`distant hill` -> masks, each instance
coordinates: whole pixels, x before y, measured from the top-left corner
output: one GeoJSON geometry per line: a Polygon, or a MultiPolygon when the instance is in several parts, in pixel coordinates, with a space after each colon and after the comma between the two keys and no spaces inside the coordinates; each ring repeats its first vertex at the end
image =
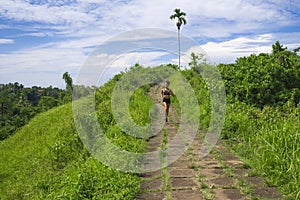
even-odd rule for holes
{"type": "Polygon", "coordinates": [[[52,109],[36,116],[26,125],[12,136],[0,142],[0,199],[89,199],[93,198],[100,199],[111,199],[115,198],[122,199],[132,199],[138,191],[139,187],[139,179],[136,175],[124,173],[104,166],[92,157],[83,146],[75,128],[72,116],[72,107],[70,103],[52,109]]]}

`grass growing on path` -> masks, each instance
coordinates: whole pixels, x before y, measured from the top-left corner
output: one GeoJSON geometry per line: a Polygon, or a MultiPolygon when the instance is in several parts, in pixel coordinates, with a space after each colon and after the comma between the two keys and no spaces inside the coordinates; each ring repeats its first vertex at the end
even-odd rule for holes
{"type": "Polygon", "coordinates": [[[289,111],[283,111],[276,108],[269,107],[265,107],[262,111],[241,103],[236,103],[228,106],[228,113],[223,136],[230,144],[233,150],[246,160],[257,173],[267,178],[269,185],[277,186],[289,198],[296,199],[300,197],[300,133],[300,123],[299,125],[300,117],[299,106],[291,108],[289,111]]]}
{"type": "MultiPolygon", "coordinates": [[[[291,199],[300,199],[300,120],[300,105],[296,106],[293,105],[294,99],[292,98],[281,107],[269,106],[265,106],[262,110],[233,99],[227,104],[225,125],[221,134],[221,138],[227,142],[233,150],[253,168],[255,169],[257,174],[263,176],[268,180],[268,184],[279,188],[281,192],[291,199]]],[[[194,89],[200,103],[200,124],[202,128],[207,128],[210,122],[210,115],[211,109],[209,93],[204,80],[199,76],[189,69],[182,72],[194,89]]]]}

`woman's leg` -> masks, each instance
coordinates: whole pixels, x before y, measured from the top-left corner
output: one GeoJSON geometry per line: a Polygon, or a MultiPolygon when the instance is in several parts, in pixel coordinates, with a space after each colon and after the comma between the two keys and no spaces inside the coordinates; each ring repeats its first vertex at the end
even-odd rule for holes
{"type": "Polygon", "coordinates": [[[169,109],[170,105],[169,103],[165,102],[164,103],[165,118],[165,121],[168,122],[169,109]]]}
{"type": "Polygon", "coordinates": [[[168,118],[169,113],[169,110],[170,104],[166,103],[166,107],[167,105],[166,110],[166,115],[168,118]]]}
{"type": "Polygon", "coordinates": [[[165,119],[167,119],[168,115],[168,104],[165,102],[163,102],[164,106],[164,111],[165,119]]]}

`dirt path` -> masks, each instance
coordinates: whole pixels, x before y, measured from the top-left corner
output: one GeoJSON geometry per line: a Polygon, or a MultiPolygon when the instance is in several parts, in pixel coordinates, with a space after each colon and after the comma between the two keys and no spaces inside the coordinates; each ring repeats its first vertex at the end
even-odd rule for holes
{"type": "MultiPolygon", "coordinates": [[[[203,159],[200,159],[199,152],[201,146],[204,133],[199,133],[186,152],[180,158],[170,165],[157,171],[146,173],[141,175],[144,179],[141,185],[141,194],[136,198],[139,200],[164,200],[162,199],[182,200],[186,199],[191,200],[212,200],[241,199],[283,199],[283,197],[276,189],[265,184],[263,179],[253,174],[250,168],[234,155],[232,153],[223,142],[219,141],[210,154],[203,159]]],[[[177,113],[171,108],[169,123],[165,124],[164,129],[154,137],[148,140],[148,151],[154,151],[159,148],[166,148],[176,134],[179,121],[177,113]]],[[[159,87],[155,85],[151,90],[149,94],[155,102],[159,101],[159,87]]]]}

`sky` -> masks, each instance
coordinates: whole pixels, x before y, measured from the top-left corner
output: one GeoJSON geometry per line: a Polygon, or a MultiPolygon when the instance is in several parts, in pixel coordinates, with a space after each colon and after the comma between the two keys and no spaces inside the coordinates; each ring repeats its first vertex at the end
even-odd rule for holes
{"type": "Polygon", "coordinates": [[[291,51],[300,46],[300,5],[297,0],[193,0],[172,0],[166,1],[156,0],[28,0],[2,0],[0,4],[0,83],[18,82],[29,87],[36,85],[45,87],[50,86],[64,88],[65,84],[61,77],[64,72],[69,72],[74,81],[86,68],[88,58],[97,54],[100,62],[91,70],[100,70],[107,79],[116,73],[138,63],[144,66],[153,66],[168,63],[178,64],[177,44],[177,32],[176,21],[169,20],[175,8],[180,8],[186,15],[187,24],[181,27],[181,45],[182,65],[186,66],[189,60],[191,52],[197,51],[204,52],[212,63],[233,63],[239,57],[262,53],[271,53],[272,46],[277,40],[291,51]],[[190,40],[194,41],[187,45],[190,40]]]}

